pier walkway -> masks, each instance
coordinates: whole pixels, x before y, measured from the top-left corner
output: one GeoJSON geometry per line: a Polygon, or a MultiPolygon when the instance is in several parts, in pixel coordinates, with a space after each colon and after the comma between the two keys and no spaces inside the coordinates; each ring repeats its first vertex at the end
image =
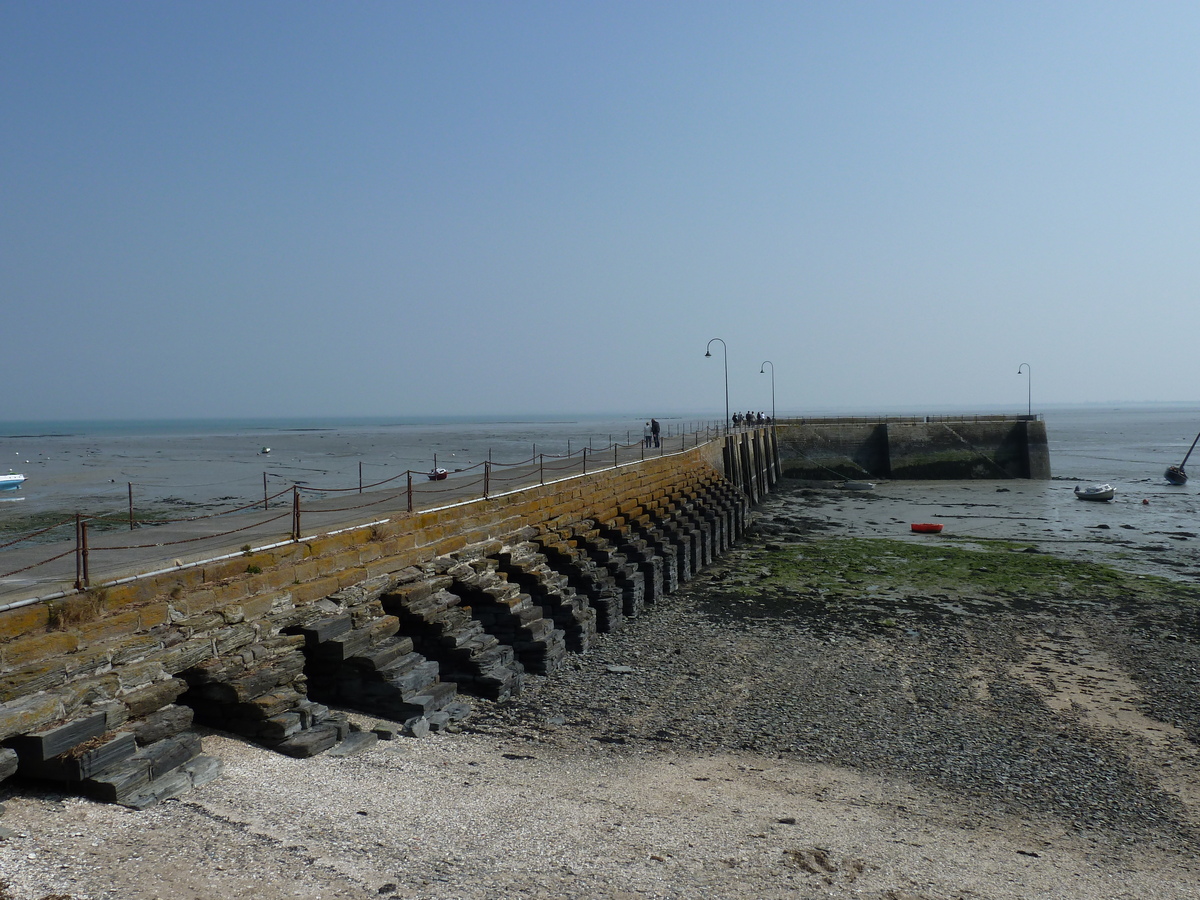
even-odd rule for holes
{"type": "Polygon", "coordinates": [[[445,480],[430,480],[428,473],[410,471],[376,484],[335,488],[290,486],[274,494],[232,509],[178,519],[139,519],[131,509],[129,516],[78,516],[33,533],[0,539],[0,610],[37,599],[51,599],[76,590],[112,584],[173,569],[180,569],[357,527],[386,523],[413,513],[496,499],[531,486],[550,485],[609,469],[637,464],[646,459],[681,453],[721,437],[715,429],[664,436],[659,447],[647,447],[641,442],[582,449],[566,456],[543,454],[521,463],[503,464],[487,462],[447,474],[445,480]]]}

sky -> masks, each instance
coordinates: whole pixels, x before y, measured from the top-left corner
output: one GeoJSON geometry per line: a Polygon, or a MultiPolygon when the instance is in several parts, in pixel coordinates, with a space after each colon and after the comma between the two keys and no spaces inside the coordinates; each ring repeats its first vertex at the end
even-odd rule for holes
{"type": "Polygon", "coordinates": [[[1200,5],[1189,2],[798,2],[274,2],[0,2],[0,419],[670,413],[724,415],[726,374],[731,408],[778,413],[990,411],[1040,405],[1200,400],[1200,53],[1200,5]]]}

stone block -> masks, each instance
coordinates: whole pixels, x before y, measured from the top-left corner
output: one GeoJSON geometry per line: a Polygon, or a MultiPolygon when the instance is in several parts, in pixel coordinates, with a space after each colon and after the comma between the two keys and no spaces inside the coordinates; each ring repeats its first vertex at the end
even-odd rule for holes
{"type": "Polygon", "coordinates": [[[5,669],[16,668],[30,663],[39,662],[55,658],[77,650],[80,645],[79,638],[73,634],[62,632],[51,632],[43,634],[27,635],[4,645],[0,651],[0,658],[5,669]]]}
{"type": "Polygon", "coordinates": [[[0,613],[0,641],[4,641],[38,631],[43,631],[47,628],[49,621],[49,611],[47,603],[36,603],[0,613]]]}
{"type": "Polygon", "coordinates": [[[139,719],[170,706],[187,688],[187,683],[182,679],[173,677],[157,681],[123,695],[119,699],[126,704],[129,718],[139,719]]]}
{"type": "Polygon", "coordinates": [[[135,754],[123,763],[99,776],[85,780],[82,785],[85,792],[96,799],[104,802],[119,803],[138,794],[151,783],[151,761],[135,754]]]}
{"type": "Polygon", "coordinates": [[[339,732],[337,726],[326,724],[321,724],[290,737],[273,748],[282,754],[297,758],[309,758],[327,750],[336,744],[339,739],[339,732]]]}
{"type": "Polygon", "coordinates": [[[304,722],[301,715],[297,712],[288,712],[270,718],[264,721],[258,735],[265,741],[273,742],[282,741],[302,731],[304,727],[304,722]]]}
{"type": "Polygon", "coordinates": [[[378,734],[368,731],[366,732],[353,732],[349,734],[329,751],[329,755],[333,757],[344,757],[364,752],[374,746],[379,739],[378,734]]]}
{"type": "Polygon", "coordinates": [[[146,785],[144,789],[133,795],[117,801],[121,805],[137,810],[144,810],[154,806],[163,800],[170,799],[180,796],[192,788],[192,777],[184,770],[175,770],[160,778],[153,779],[146,785]]]}
{"type": "Polygon", "coordinates": [[[194,716],[193,710],[186,706],[169,705],[146,716],[141,720],[128,723],[126,728],[134,734],[139,746],[146,746],[169,737],[174,737],[191,727],[194,716]]]}
{"type": "Polygon", "coordinates": [[[102,712],[88,715],[55,727],[31,734],[22,735],[11,740],[10,745],[20,756],[22,765],[44,762],[88,740],[104,733],[106,729],[106,716],[102,712]]]}
{"type": "Polygon", "coordinates": [[[138,751],[135,758],[148,761],[151,778],[157,778],[185,764],[201,753],[201,738],[193,732],[185,733],[158,741],[138,751]]]}
{"type": "Polygon", "coordinates": [[[194,787],[199,787],[217,778],[223,770],[223,763],[218,758],[202,755],[188,762],[183,768],[189,775],[194,787]]]}
{"type": "Polygon", "coordinates": [[[79,782],[98,775],[123,763],[134,755],[137,749],[135,737],[131,732],[121,732],[83,751],[81,747],[42,762],[21,763],[20,771],[23,776],[56,781],[79,782]]]}
{"type": "Polygon", "coordinates": [[[17,772],[19,761],[19,757],[15,750],[7,747],[0,747],[0,782],[2,782],[10,777],[17,772]]]}
{"type": "Polygon", "coordinates": [[[14,736],[39,729],[51,722],[63,718],[64,714],[61,698],[51,692],[6,702],[0,706],[0,740],[6,740],[14,736]]]}

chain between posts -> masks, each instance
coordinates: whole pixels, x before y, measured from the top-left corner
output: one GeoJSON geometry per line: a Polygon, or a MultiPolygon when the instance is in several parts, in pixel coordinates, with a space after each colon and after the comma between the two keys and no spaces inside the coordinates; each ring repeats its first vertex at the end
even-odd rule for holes
{"type": "MultiPolygon", "coordinates": [[[[77,513],[74,517],[75,531],[75,543],[74,554],[76,558],[75,589],[80,590],[90,589],[90,520],[98,517],[77,513]]],[[[302,515],[300,495],[302,490],[316,490],[292,484],[291,541],[300,541],[302,532],[302,515]]],[[[493,467],[498,464],[503,468],[510,465],[523,465],[518,464],[493,463],[490,458],[479,466],[483,469],[482,488],[484,498],[490,499],[494,491],[492,483],[493,467]]],[[[413,472],[409,470],[405,472],[406,486],[406,506],[409,513],[415,510],[415,487],[413,483],[413,472]]],[[[589,474],[588,461],[589,454],[595,460],[597,451],[603,454],[607,447],[596,449],[590,443],[580,448],[582,473],[589,474]]],[[[130,529],[136,529],[139,525],[135,513],[132,486],[131,482],[127,483],[128,506],[128,521],[130,529]]],[[[611,444],[614,468],[621,466],[621,452],[631,450],[633,445],[622,445],[615,441],[611,444]]],[[[269,500],[281,497],[283,490],[273,498],[269,493],[269,473],[263,471],[263,510],[269,510],[269,500]]],[[[546,485],[545,468],[545,453],[536,454],[538,483],[546,485]]],[[[369,486],[364,483],[363,464],[360,460],[358,484],[342,490],[364,493],[369,486]]],[[[701,442],[712,438],[713,426],[705,424],[705,439],[700,438],[699,429],[694,432],[693,446],[698,447],[701,442]]],[[[573,468],[569,461],[571,453],[568,453],[566,466],[551,466],[557,479],[558,473],[568,472],[573,468]]],[[[686,428],[680,432],[680,449],[686,451],[686,428]]],[[[644,442],[638,441],[639,455],[642,460],[646,459],[644,442]]],[[[137,549],[128,547],[100,547],[99,550],[120,550],[137,549]]],[[[666,441],[659,444],[660,456],[665,456],[666,446],[666,441]]],[[[254,501],[242,509],[248,509],[258,504],[254,501]]],[[[593,462],[591,471],[597,470],[597,464],[593,462]]],[[[330,512],[319,507],[317,513],[330,512]]],[[[72,550],[67,550],[59,556],[66,556],[72,550]]],[[[207,537],[197,537],[188,540],[201,540],[207,537]]],[[[147,547],[164,545],[147,543],[147,547]]],[[[67,519],[60,525],[66,525],[71,519],[67,519]]],[[[464,482],[463,487],[469,489],[470,485],[464,482]]],[[[554,460],[562,458],[551,454],[554,460]]],[[[53,559],[34,564],[41,565],[53,559]]],[[[386,479],[382,484],[396,479],[386,479]]],[[[191,517],[182,521],[192,521],[191,517]]]]}

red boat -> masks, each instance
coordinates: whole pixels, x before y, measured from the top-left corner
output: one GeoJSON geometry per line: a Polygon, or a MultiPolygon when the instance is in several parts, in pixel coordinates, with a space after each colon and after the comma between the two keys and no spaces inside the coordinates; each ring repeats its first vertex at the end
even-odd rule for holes
{"type": "Polygon", "coordinates": [[[939,533],[943,530],[943,524],[939,523],[912,523],[911,528],[912,532],[925,533],[930,533],[934,534],[939,533]]]}
{"type": "Polygon", "coordinates": [[[428,473],[429,480],[443,480],[447,478],[448,474],[448,470],[441,468],[436,468],[428,473]]]}

